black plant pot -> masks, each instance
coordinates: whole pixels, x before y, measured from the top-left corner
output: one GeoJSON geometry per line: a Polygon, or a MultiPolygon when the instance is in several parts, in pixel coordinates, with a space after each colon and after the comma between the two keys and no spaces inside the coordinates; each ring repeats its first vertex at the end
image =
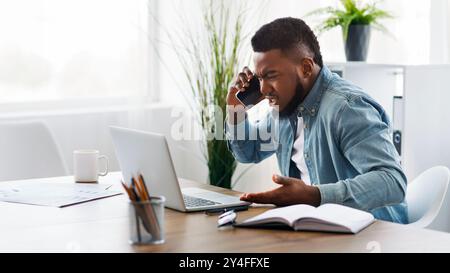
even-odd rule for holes
{"type": "Polygon", "coordinates": [[[354,24],[356,25],[351,25],[350,24],[346,42],[345,40],[345,49],[346,57],[347,61],[366,61],[369,46],[370,36],[370,29],[371,31],[370,25],[358,25],[354,24]]]}

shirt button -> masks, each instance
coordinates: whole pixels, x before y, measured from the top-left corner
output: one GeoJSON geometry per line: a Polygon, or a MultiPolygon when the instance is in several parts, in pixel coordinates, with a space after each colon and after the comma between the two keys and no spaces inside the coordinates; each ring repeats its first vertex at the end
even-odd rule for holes
{"type": "Polygon", "coordinates": [[[306,152],[304,155],[305,158],[308,158],[308,154],[306,152]]]}
{"type": "Polygon", "coordinates": [[[300,107],[300,111],[304,111],[304,107],[300,107]]]}

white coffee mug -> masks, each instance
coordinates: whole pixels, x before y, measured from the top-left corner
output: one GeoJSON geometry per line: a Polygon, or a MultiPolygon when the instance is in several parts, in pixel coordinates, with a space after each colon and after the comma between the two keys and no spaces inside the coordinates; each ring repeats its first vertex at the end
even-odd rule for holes
{"type": "Polygon", "coordinates": [[[103,155],[100,156],[98,150],[75,150],[73,153],[74,181],[79,182],[98,182],[98,176],[103,176],[107,175],[108,171],[108,158],[103,155]],[[105,162],[105,172],[99,172],[99,161],[103,159],[105,162]]]}

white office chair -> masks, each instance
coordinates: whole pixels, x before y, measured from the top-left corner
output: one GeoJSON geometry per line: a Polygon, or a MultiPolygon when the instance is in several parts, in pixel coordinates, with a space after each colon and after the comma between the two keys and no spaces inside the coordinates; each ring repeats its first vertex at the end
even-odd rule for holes
{"type": "Polygon", "coordinates": [[[437,166],[429,169],[420,174],[418,177],[408,184],[406,198],[408,206],[409,222],[411,226],[440,230],[450,232],[450,226],[445,226],[443,223],[449,219],[449,209],[444,206],[447,197],[449,199],[447,192],[450,179],[450,171],[447,167],[441,166],[437,166]]]}
{"type": "Polygon", "coordinates": [[[24,179],[67,175],[68,173],[59,149],[50,131],[44,123],[37,121],[31,121],[29,122],[4,122],[0,123],[0,181],[24,179]]]}

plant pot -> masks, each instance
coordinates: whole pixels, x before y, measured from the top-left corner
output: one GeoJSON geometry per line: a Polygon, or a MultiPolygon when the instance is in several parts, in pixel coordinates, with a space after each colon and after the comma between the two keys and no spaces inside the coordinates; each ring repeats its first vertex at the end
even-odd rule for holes
{"type": "Polygon", "coordinates": [[[222,140],[215,139],[207,141],[208,157],[208,162],[209,180],[210,184],[216,186],[225,188],[230,189],[232,188],[232,177],[236,168],[236,161],[233,155],[228,149],[227,141],[222,140]]]}
{"type": "Polygon", "coordinates": [[[369,46],[370,36],[370,29],[371,31],[370,25],[358,25],[350,25],[349,28],[347,38],[345,41],[345,52],[347,61],[366,61],[369,46]]]}

